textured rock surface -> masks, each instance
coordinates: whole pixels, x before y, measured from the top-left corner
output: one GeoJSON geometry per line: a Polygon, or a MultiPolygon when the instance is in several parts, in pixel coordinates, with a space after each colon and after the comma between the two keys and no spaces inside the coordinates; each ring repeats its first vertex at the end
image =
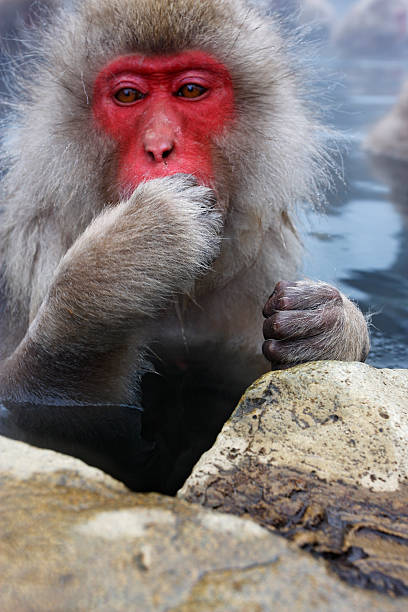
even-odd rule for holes
{"type": "Polygon", "coordinates": [[[331,560],[334,569],[351,582],[398,594],[408,595],[408,372],[404,370],[379,370],[357,363],[320,362],[266,375],[251,387],[220,434],[214,447],[203,456],[179,494],[181,498],[238,515],[249,515],[261,524],[290,538],[300,545],[331,560]]]}
{"type": "Polygon", "coordinates": [[[326,563],[312,558],[251,521],[207,510],[178,500],[157,495],[138,495],[129,493],[121,484],[74,459],[0,438],[0,608],[2,612],[141,611],[226,612],[251,612],[294,609],[301,611],[347,612],[351,609],[370,612],[402,611],[405,607],[402,601],[347,586],[329,571],[326,563]]]}

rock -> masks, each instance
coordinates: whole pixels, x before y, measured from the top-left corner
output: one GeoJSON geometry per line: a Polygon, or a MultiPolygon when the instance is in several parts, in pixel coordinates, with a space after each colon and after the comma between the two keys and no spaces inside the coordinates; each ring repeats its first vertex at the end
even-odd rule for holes
{"type": "Polygon", "coordinates": [[[381,56],[399,52],[407,48],[408,40],[408,0],[360,0],[353,5],[333,35],[333,41],[341,51],[348,55],[356,54],[381,56]]]}
{"type": "Polygon", "coordinates": [[[360,363],[316,362],[268,374],[251,386],[220,434],[214,447],[203,456],[180,492],[180,498],[222,511],[252,518],[272,531],[281,533],[302,547],[331,560],[332,568],[349,582],[395,594],[408,595],[408,370],[378,370],[360,363]]]}
{"type": "Polygon", "coordinates": [[[35,449],[22,443],[0,438],[0,607],[2,612],[57,611],[91,612],[95,610],[124,611],[129,610],[187,612],[251,612],[257,610],[286,610],[290,607],[300,611],[347,612],[351,609],[370,612],[403,611],[403,601],[349,587],[330,572],[326,562],[316,560],[250,520],[208,510],[173,498],[150,494],[132,494],[120,483],[75,459],[50,451],[35,449]]]}
{"type": "MultiPolygon", "coordinates": [[[[397,102],[390,112],[373,128],[369,135],[365,144],[365,148],[371,153],[387,157],[393,159],[408,162],[408,81],[407,81],[397,102]]],[[[405,183],[408,184],[408,178],[405,174],[405,183]]]]}

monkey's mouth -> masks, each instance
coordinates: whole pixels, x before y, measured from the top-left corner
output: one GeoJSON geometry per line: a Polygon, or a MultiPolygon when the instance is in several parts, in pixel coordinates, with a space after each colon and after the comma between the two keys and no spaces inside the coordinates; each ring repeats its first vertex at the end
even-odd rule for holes
{"type": "Polygon", "coordinates": [[[118,193],[118,202],[128,200],[137,188],[142,184],[162,178],[166,178],[170,176],[185,175],[192,177],[196,185],[205,187],[211,189],[213,193],[213,198],[208,199],[208,205],[209,207],[217,210],[224,219],[228,209],[228,199],[222,195],[222,191],[215,181],[207,176],[205,176],[199,171],[188,172],[175,169],[174,170],[161,173],[145,173],[140,179],[140,180],[125,184],[119,186],[118,193]]]}
{"type": "Polygon", "coordinates": [[[129,197],[140,184],[148,182],[152,180],[178,175],[188,175],[193,177],[198,185],[210,188],[214,191],[216,191],[216,187],[213,179],[197,169],[185,168],[180,168],[176,166],[171,167],[168,163],[163,162],[162,167],[158,168],[153,171],[147,171],[137,176],[133,177],[130,180],[120,181],[120,195],[122,196],[129,197]]]}

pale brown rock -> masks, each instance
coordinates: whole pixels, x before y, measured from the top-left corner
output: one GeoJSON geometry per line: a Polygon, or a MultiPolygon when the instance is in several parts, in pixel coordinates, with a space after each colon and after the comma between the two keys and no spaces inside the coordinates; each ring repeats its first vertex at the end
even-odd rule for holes
{"type": "Polygon", "coordinates": [[[249,388],[235,412],[220,434],[214,447],[203,456],[179,494],[181,498],[234,514],[251,516],[261,524],[288,537],[307,549],[332,559],[333,568],[351,582],[398,594],[408,595],[408,374],[406,370],[377,370],[361,363],[317,362],[266,375],[249,388]]]}
{"type": "Polygon", "coordinates": [[[0,438],[0,612],[69,612],[116,611],[231,612],[280,611],[347,612],[351,609],[370,612],[403,611],[402,601],[347,586],[329,571],[326,562],[316,560],[249,520],[207,510],[176,499],[155,495],[133,495],[116,481],[72,458],[0,438]]]}

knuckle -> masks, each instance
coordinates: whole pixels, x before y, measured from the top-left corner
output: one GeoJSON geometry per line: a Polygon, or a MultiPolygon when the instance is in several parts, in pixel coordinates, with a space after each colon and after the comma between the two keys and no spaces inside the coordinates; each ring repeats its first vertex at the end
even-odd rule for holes
{"type": "Polygon", "coordinates": [[[329,285],[327,289],[327,294],[328,298],[332,300],[337,302],[341,302],[342,300],[341,294],[339,290],[338,289],[334,287],[329,285]]]}
{"type": "Polygon", "coordinates": [[[266,340],[262,346],[262,350],[264,355],[269,361],[274,362],[278,362],[281,360],[280,349],[278,341],[274,340],[266,340]]]}
{"type": "Polygon", "coordinates": [[[274,325],[273,316],[267,317],[263,324],[263,334],[265,339],[269,339],[273,337],[274,325]]]}
{"type": "Polygon", "coordinates": [[[283,310],[290,309],[291,305],[291,301],[289,297],[288,297],[283,296],[279,298],[278,304],[279,308],[283,310]]]}
{"type": "Polygon", "coordinates": [[[275,312],[276,311],[275,302],[274,298],[272,294],[268,299],[264,307],[262,312],[264,317],[267,318],[271,317],[275,312]]]}
{"type": "Polygon", "coordinates": [[[286,312],[277,312],[273,318],[273,331],[276,337],[283,337],[290,322],[290,318],[286,312]]]}
{"type": "Polygon", "coordinates": [[[316,284],[316,287],[311,286],[311,290],[314,291],[319,298],[322,302],[326,301],[337,302],[342,302],[341,292],[335,287],[331,285],[322,283],[323,284],[316,284]]]}
{"type": "Polygon", "coordinates": [[[270,316],[269,299],[265,304],[265,305],[262,311],[262,314],[264,318],[268,318],[270,316]]]}
{"type": "Polygon", "coordinates": [[[269,339],[280,339],[284,338],[286,334],[287,322],[287,317],[284,316],[285,313],[276,312],[276,313],[266,319],[263,325],[264,338],[269,339]]]}
{"type": "Polygon", "coordinates": [[[274,294],[272,295],[283,295],[288,288],[294,285],[293,284],[287,281],[283,281],[283,280],[277,283],[275,287],[274,294]]]}
{"type": "Polygon", "coordinates": [[[273,331],[274,335],[278,337],[282,335],[283,327],[282,322],[281,322],[276,318],[273,323],[273,331]]]}

